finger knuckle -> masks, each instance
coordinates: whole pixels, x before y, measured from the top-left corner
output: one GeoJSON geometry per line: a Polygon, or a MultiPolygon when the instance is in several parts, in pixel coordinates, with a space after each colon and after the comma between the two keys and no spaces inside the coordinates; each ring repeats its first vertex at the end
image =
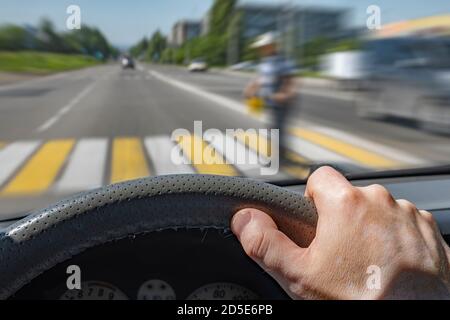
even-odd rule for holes
{"type": "Polygon", "coordinates": [[[358,189],[351,187],[347,188],[342,189],[338,196],[338,199],[344,203],[349,204],[358,204],[361,200],[361,194],[358,189]]]}
{"type": "Polygon", "coordinates": [[[405,211],[405,212],[412,213],[417,213],[418,209],[417,209],[416,205],[411,202],[407,200],[401,199],[402,200],[398,200],[397,202],[401,209],[405,211]]]}
{"type": "Polygon", "coordinates": [[[323,177],[328,177],[329,175],[334,173],[334,169],[328,166],[322,166],[315,170],[310,177],[310,180],[314,181],[323,177]]]}
{"type": "Polygon", "coordinates": [[[378,184],[375,184],[368,187],[368,190],[377,200],[382,201],[389,201],[393,200],[393,198],[390,192],[383,186],[378,184]]]}
{"type": "Polygon", "coordinates": [[[245,249],[246,253],[252,258],[260,260],[263,260],[267,252],[269,245],[269,239],[266,232],[261,232],[253,235],[249,240],[245,249]]]}
{"type": "Polygon", "coordinates": [[[421,215],[431,226],[436,227],[437,225],[437,223],[432,213],[431,213],[427,211],[422,210],[421,212],[420,210],[421,215]]]}

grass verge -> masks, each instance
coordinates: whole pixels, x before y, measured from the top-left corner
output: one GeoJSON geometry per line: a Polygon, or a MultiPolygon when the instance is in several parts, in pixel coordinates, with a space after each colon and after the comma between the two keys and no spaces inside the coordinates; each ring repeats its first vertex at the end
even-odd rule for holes
{"type": "Polygon", "coordinates": [[[14,52],[4,51],[0,51],[0,71],[15,73],[46,74],[63,71],[78,69],[93,66],[99,64],[100,62],[91,57],[80,55],[73,55],[53,53],[26,51],[14,52]]]}

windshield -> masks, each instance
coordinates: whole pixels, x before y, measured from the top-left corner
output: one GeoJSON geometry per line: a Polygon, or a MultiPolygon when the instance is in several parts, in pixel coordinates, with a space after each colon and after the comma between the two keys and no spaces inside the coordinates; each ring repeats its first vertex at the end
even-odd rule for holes
{"type": "Polygon", "coordinates": [[[123,2],[119,1],[80,1],[70,4],[48,0],[24,2],[15,0],[0,0],[0,221],[42,208],[70,195],[115,183],[151,176],[174,174],[214,174],[252,178],[275,183],[283,181],[304,181],[318,165],[331,165],[346,173],[364,173],[432,167],[450,164],[450,77],[448,69],[450,57],[450,13],[441,1],[430,0],[425,8],[420,1],[381,1],[376,7],[369,1],[262,1],[180,0],[123,2]],[[374,60],[363,59],[366,54],[376,56],[374,60]],[[377,48],[365,44],[380,43],[377,48]]]}

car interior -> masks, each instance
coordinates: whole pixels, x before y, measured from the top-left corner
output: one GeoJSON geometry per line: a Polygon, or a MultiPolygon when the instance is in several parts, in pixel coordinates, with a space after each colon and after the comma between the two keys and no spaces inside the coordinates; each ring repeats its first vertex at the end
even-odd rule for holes
{"type": "MultiPolygon", "coordinates": [[[[415,226],[424,246],[414,254],[418,274],[427,276],[426,259],[438,256],[433,275],[450,298],[450,268],[437,268],[450,260],[450,251],[439,236],[433,216],[446,243],[450,245],[450,17],[449,1],[331,0],[251,0],[79,1],[74,4],[53,0],[30,1],[0,0],[0,300],[202,300],[252,301],[363,297],[370,285],[364,281],[367,260],[351,251],[351,259],[330,249],[337,243],[361,244],[353,239],[360,229],[385,243],[385,235],[394,243],[389,252],[372,241],[367,244],[383,254],[398,257],[416,246],[405,245],[391,234],[409,237],[409,233],[382,219],[340,223],[339,216],[323,223],[309,188],[314,173],[330,166],[345,185],[324,183],[319,190],[328,196],[327,187],[355,190],[343,177],[356,187],[375,186],[384,196],[365,197],[369,209],[359,210],[359,201],[342,201],[358,213],[379,213],[394,219],[389,210],[370,210],[388,200],[395,210],[415,214],[415,226]],[[332,280],[319,290],[300,281],[307,277],[280,277],[277,268],[268,268],[265,260],[251,257],[236,228],[236,213],[254,208],[270,215],[273,231],[299,252],[310,252],[320,242],[331,261],[337,261],[338,272],[319,259],[333,278],[346,281],[348,273],[358,278],[331,290],[332,280]],[[319,241],[323,224],[335,228],[348,227],[353,231],[330,234],[351,235],[353,243],[330,236],[319,241]],[[354,258],[361,273],[342,271],[341,263],[354,258]],[[311,291],[303,296],[292,289],[311,291]],[[381,227],[371,221],[387,222],[381,227]]],[[[399,258],[378,264],[396,267],[389,284],[376,290],[394,289],[407,262],[399,258]]],[[[288,261],[289,250],[276,251],[288,261]]],[[[390,297],[385,291],[368,298],[390,297]]]]}
{"type": "MultiPolygon", "coordinates": [[[[111,186],[79,195],[32,214],[21,220],[9,222],[0,238],[1,260],[10,262],[1,266],[0,278],[2,285],[0,297],[12,299],[54,299],[85,300],[158,299],[219,300],[290,299],[276,282],[247,256],[229,229],[230,218],[239,208],[250,207],[259,208],[271,214],[280,229],[302,246],[307,246],[313,238],[317,217],[313,203],[302,197],[305,185],[286,182],[277,186],[247,179],[215,176],[177,175],[143,179],[111,186]],[[75,264],[88,273],[82,277],[89,279],[81,290],[67,290],[67,269],[75,264]],[[303,232],[292,232],[294,228],[303,232]]],[[[349,177],[355,185],[362,186],[376,183],[386,186],[396,198],[412,199],[420,207],[433,213],[446,240],[450,241],[450,205],[447,191],[450,187],[450,167],[445,167],[438,170],[415,170],[349,177]]]]}

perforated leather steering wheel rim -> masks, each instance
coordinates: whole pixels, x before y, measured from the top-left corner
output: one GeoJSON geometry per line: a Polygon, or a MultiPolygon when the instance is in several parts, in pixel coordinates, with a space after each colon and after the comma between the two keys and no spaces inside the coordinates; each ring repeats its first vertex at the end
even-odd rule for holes
{"type": "Polygon", "coordinates": [[[81,194],[60,202],[53,206],[32,214],[16,223],[0,234],[0,299],[8,298],[42,273],[90,248],[133,235],[179,228],[206,228],[229,229],[230,221],[234,213],[241,209],[250,207],[262,210],[270,214],[280,229],[300,246],[308,246],[314,237],[317,220],[316,210],[312,202],[299,194],[279,187],[254,180],[243,178],[206,175],[172,175],[147,178],[109,186],[81,194]]]}

